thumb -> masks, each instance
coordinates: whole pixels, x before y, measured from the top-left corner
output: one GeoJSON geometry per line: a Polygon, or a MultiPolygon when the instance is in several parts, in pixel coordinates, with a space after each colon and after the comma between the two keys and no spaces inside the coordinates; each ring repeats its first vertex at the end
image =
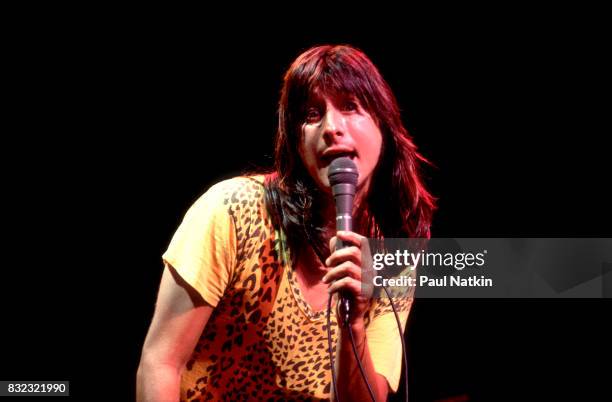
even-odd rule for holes
{"type": "Polygon", "coordinates": [[[330,252],[333,253],[335,251],[337,242],[337,236],[333,236],[330,240],[329,246],[330,248],[330,252]]]}

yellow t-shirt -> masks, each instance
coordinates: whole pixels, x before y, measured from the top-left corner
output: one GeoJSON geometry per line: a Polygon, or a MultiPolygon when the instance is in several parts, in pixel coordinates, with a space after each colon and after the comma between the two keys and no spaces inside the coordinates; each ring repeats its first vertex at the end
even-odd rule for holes
{"type": "MultiPolygon", "coordinates": [[[[274,229],[264,203],[263,176],[233,178],[214,185],[190,208],[163,256],[164,261],[174,267],[181,277],[201,294],[204,300],[215,308],[183,373],[181,384],[181,400],[191,401],[208,400],[284,400],[298,399],[329,400],[331,379],[325,311],[315,312],[302,297],[282,231],[274,229]]],[[[386,377],[393,391],[397,390],[402,365],[401,342],[395,318],[387,300],[373,300],[366,329],[366,337],[376,372],[386,377]]],[[[396,300],[403,328],[406,322],[412,299],[396,300]]],[[[334,354],[337,340],[337,320],[332,308],[331,329],[334,354]]]]}

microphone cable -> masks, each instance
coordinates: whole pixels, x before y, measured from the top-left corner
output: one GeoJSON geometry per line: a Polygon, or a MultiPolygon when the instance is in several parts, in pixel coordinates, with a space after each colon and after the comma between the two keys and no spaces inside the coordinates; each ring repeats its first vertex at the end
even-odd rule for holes
{"type": "MultiPolygon", "coordinates": [[[[335,402],[339,402],[337,387],[337,379],[335,373],[331,332],[331,307],[333,294],[329,294],[326,316],[327,324],[328,352],[330,361],[331,376],[335,402]]],[[[408,379],[407,375],[408,365],[405,343],[398,313],[392,298],[384,285],[383,288],[389,298],[390,303],[395,316],[400,336],[402,351],[406,373],[405,374],[405,386],[406,402],[408,402],[408,379]]],[[[349,333],[352,349],[363,379],[367,387],[373,402],[376,402],[370,383],[367,378],[361,361],[358,355],[350,323],[346,323],[349,333]]],[[[306,235],[306,238],[311,248],[324,267],[325,265],[325,260],[318,249],[315,245],[303,221],[302,226],[306,235]]],[[[336,317],[339,325],[340,317],[336,317]]]]}
{"type": "MultiPolygon", "coordinates": [[[[331,332],[331,309],[333,294],[330,294],[328,298],[327,310],[326,314],[327,326],[328,350],[329,356],[333,390],[334,390],[334,398],[336,402],[339,402],[339,399],[337,389],[337,379],[335,373],[331,332]]],[[[365,374],[362,363],[358,355],[350,323],[344,323],[348,328],[352,349],[363,379],[367,387],[373,402],[376,402],[371,386],[365,374]]],[[[306,231],[308,241],[309,241],[311,248],[315,253],[323,265],[325,266],[325,261],[313,243],[308,232],[306,231]]],[[[337,317],[338,325],[340,328],[340,317],[337,317]]]]}
{"type": "MultiPolygon", "coordinates": [[[[352,330],[352,327],[350,323],[346,323],[346,327],[347,326],[353,352],[362,376],[365,382],[373,402],[376,402],[376,400],[370,384],[368,380],[357,351],[355,342],[352,330]]],[[[366,341],[367,343],[367,338],[366,341]]]]}
{"type": "MultiPolygon", "coordinates": [[[[405,401],[409,402],[409,389],[407,352],[404,337],[404,333],[402,329],[401,322],[394,302],[387,288],[383,285],[383,289],[388,297],[396,320],[401,342],[404,367],[405,401]]],[[[335,374],[332,343],[331,332],[331,319],[330,319],[332,299],[333,294],[328,297],[327,316],[328,351],[329,355],[333,389],[336,402],[339,402],[339,399],[337,389],[337,380],[335,374]]],[[[348,322],[347,324],[352,347],[354,354],[363,378],[366,383],[368,390],[373,401],[375,400],[370,384],[368,381],[360,359],[357,353],[351,326],[348,322]]]]}
{"type": "MultiPolygon", "coordinates": [[[[328,349],[330,360],[330,366],[334,391],[334,395],[336,402],[339,402],[339,399],[337,389],[337,380],[335,374],[331,333],[331,322],[330,318],[331,314],[332,294],[330,294],[328,299],[327,314],[328,349]]],[[[368,380],[360,358],[357,351],[351,324],[347,322],[345,325],[347,327],[350,340],[355,359],[357,361],[360,372],[365,383],[368,389],[368,391],[373,402],[377,402],[376,401],[370,382],[368,380]]]]}
{"type": "MultiPolygon", "coordinates": [[[[409,402],[408,385],[409,387],[408,376],[408,365],[407,354],[404,337],[404,333],[401,326],[401,322],[394,302],[387,288],[383,285],[382,287],[389,299],[396,321],[402,347],[403,362],[405,369],[405,373],[404,377],[406,402],[409,402]]],[[[331,312],[332,298],[333,294],[329,294],[326,316],[327,324],[328,352],[330,361],[331,376],[335,402],[339,402],[337,387],[337,379],[335,373],[331,332],[331,312]]],[[[350,323],[346,323],[349,331],[349,335],[353,351],[361,373],[362,377],[368,388],[371,398],[375,402],[375,397],[372,391],[371,385],[368,380],[357,352],[350,323]]],[[[305,232],[309,245],[323,265],[325,266],[324,260],[318,249],[314,244],[307,230],[305,232]]],[[[339,317],[338,318],[339,325],[339,317]]]]}
{"type": "MultiPolygon", "coordinates": [[[[328,352],[330,361],[330,367],[335,401],[339,402],[337,387],[337,379],[335,374],[335,370],[331,332],[331,307],[333,294],[329,294],[326,316],[327,324],[328,352]]],[[[408,402],[408,379],[407,375],[408,365],[405,343],[398,313],[392,298],[387,288],[383,286],[389,300],[396,319],[401,341],[403,358],[406,372],[405,375],[405,386],[406,402],[408,402]]],[[[361,361],[358,355],[350,323],[346,323],[349,333],[352,349],[363,379],[367,387],[373,402],[376,402],[370,383],[367,378],[361,361]]],[[[306,229],[306,236],[311,248],[317,256],[321,263],[325,266],[324,260],[318,249],[314,245],[312,239],[306,229]]],[[[339,316],[337,320],[339,324],[339,316]]]]}

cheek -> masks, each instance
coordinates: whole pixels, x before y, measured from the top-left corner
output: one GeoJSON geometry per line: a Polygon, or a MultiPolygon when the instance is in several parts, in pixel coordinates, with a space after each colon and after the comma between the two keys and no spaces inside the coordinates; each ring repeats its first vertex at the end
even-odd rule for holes
{"type": "Polygon", "coordinates": [[[362,138],[362,145],[363,159],[367,161],[369,165],[376,165],[382,153],[382,134],[377,126],[373,126],[368,130],[364,131],[364,134],[362,138]]]}
{"type": "Polygon", "coordinates": [[[373,132],[375,133],[372,139],[372,152],[376,162],[378,162],[379,159],[382,153],[382,147],[383,135],[378,125],[374,123],[373,124],[373,132]]]}
{"type": "Polygon", "coordinates": [[[299,154],[305,166],[309,167],[316,163],[315,155],[316,151],[316,144],[314,141],[314,135],[303,129],[301,139],[299,143],[299,149],[298,147],[299,154]]]}

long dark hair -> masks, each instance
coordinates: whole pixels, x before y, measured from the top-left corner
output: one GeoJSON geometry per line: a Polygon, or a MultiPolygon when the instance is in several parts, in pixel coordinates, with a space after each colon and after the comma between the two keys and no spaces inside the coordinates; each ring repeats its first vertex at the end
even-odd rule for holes
{"type": "Polygon", "coordinates": [[[326,224],[318,213],[325,197],[329,197],[320,190],[308,173],[300,158],[299,149],[302,134],[301,129],[305,116],[305,107],[310,96],[316,92],[329,95],[346,94],[354,95],[366,111],[375,119],[383,135],[381,155],[374,171],[368,193],[365,197],[364,208],[356,214],[355,225],[362,235],[369,237],[429,237],[432,215],[435,208],[435,199],[426,188],[421,178],[420,166],[428,161],[417,152],[417,148],[402,123],[397,102],[390,88],[374,65],[364,53],[354,47],[325,45],[311,48],[300,55],[292,64],[285,75],[278,110],[278,126],[275,149],[275,172],[266,178],[266,205],[276,227],[284,230],[292,253],[297,251],[308,239],[320,256],[327,254],[322,233],[326,224]]]}

